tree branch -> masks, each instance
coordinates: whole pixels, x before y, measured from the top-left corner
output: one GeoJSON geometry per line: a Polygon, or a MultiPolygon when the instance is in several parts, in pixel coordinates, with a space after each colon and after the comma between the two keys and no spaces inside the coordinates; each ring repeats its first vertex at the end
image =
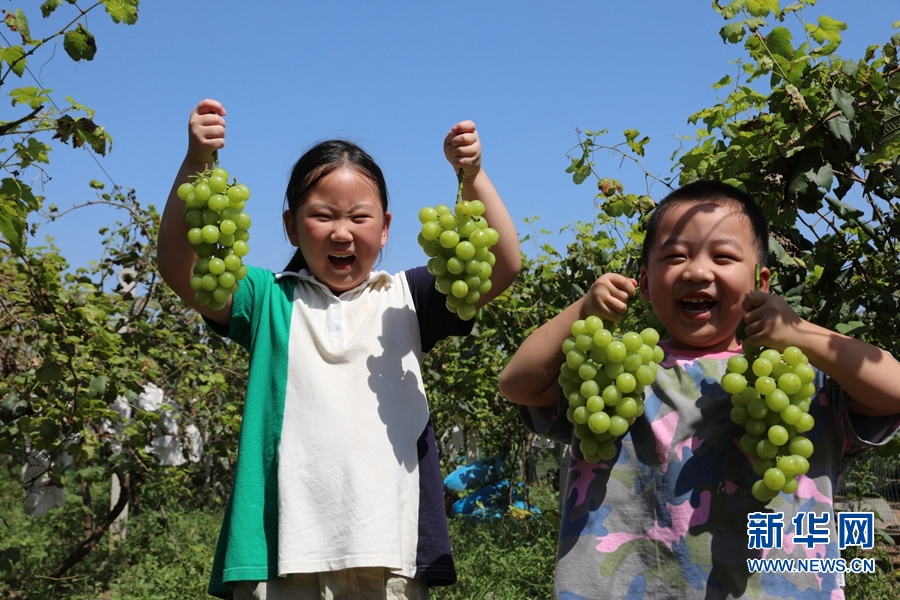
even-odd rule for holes
{"type": "Polygon", "coordinates": [[[89,537],[83,542],[64,560],[48,574],[48,578],[58,579],[71,568],[91,552],[115,520],[123,511],[128,502],[130,488],[129,477],[118,475],[122,490],[118,501],[89,537]]]}

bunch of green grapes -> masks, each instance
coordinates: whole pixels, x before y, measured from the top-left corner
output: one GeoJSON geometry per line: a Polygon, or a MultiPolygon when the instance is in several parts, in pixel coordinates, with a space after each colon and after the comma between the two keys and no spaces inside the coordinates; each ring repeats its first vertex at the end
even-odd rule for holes
{"type": "Polygon", "coordinates": [[[465,201],[458,199],[454,209],[444,204],[422,208],[419,213],[419,219],[423,226],[417,240],[429,259],[427,266],[430,273],[436,276],[435,288],[447,297],[446,307],[465,321],[474,317],[477,304],[482,294],[486,293],[492,288],[490,278],[496,257],[489,249],[499,242],[499,233],[489,226],[483,215],[486,206],[479,200],[465,201]]]}
{"type": "Polygon", "coordinates": [[[582,455],[589,463],[612,459],[618,453],[614,442],[626,433],[629,426],[644,412],[643,388],[655,382],[658,364],[664,359],[664,351],[658,346],[659,334],[654,328],[647,328],[640,332],[629,331],[616,338],[599,317],[591,316],[573,323],[571,330],[572,335],[563,342],[562,349],[567,358],[561,366],[558,380],[568,401],[567,418],[572,422],[582,455]]]}
{"type": "Polygon", "coordinates": [[[185,203],[184,218],[190,227],[187,236],[199,258],[193,270],[190,284],[195,293],[195,301],[200,305],[208,305],[215,310],[222,310],[228,298],[239,288],[238,281],[246,277],[247,269],[242,259],[248,252],[250,217],[243,209],[250,196],[249,187],[236,181],[229,184],[227,171],[217,166],[210,170],[202,171],[193,176],[193,182],[181,184],[177,189],[177,194],[185,203]]]}
{"type": "Polygon", "coordinates": [[[763,478],[753,483],[752,494],[758,500],[767,501],[780,492],[793,494],[798,486],[797,476],[806,473],[809,468],[808,458],[813,454],[813,443],[801,434],[810,431],[816,423],[808,411],[815,392],[815,371],[808,363],[808,359],[798,347],[789,346],[781,353],[773,349],[752,348],[745,346],[744,354],[731,357],[727,364],[727,371],[721,382],[722,388],[732,395],[732,421],[746,428],[739,445],[751,458],[754,471],[763,478]]]}

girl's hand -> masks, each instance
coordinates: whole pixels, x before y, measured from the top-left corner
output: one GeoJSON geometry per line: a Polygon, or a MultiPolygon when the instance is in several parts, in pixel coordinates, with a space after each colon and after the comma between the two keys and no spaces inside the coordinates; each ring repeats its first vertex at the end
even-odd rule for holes
{"type": "Polygon", "coordinates": [[[454,125],[444,139],[444,152],[448,161],[454,166],[455,170],[463,169],[463,179],[471,179],[481,171],[481,144],[473,121],[467,120],[454,125]]]}
{"type": "Polygon", "coordinates": [[[189,141],[187,158],[193,162],[206,164],[211,166],[214,162],[213,153],[217,150],[223,148],[225,144],[225,109],[217,100],[205,99],[199,103],[191,113],[189,120],[189,141]]]}
{"type": "Polygon", "coordinates": [[[745,333],[747,343],[756,346],[765,346],[780,351],[791,345],[801,346],[802,333],[800,327],[804,321],[794,311],[786,301],[779,296],[759,291],[749,291],[742,304],[742,308],[745,312],[744,319],[746,323],[745,333]]]}
{"type": "Polygon", "coordinates": [[[593,283],[589,291],[584,297],[582,312],[582,318],[587,316],[594,315],[598,316],[602,319],[619,323],[627,309],[628,301],[637,289],[637,281],[616,273],[606,273],[593,283]]]}

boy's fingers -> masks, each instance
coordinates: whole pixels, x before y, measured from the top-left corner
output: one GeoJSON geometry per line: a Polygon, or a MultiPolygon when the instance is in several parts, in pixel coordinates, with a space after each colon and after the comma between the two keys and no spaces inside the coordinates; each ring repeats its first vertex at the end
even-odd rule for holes
{"type": "Polygon", "coordinates": [[[752,309],[763,305],[770,297],[770,295],[764,292],[758,291],[749,291],[742,302],[741,306],[743,310],[748,311],[752,310],[752,309]]]}

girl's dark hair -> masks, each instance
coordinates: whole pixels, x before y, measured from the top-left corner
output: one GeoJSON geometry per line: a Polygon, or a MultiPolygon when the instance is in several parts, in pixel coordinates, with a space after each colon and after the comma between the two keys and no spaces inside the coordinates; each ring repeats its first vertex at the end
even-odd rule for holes
{"type": "Polygon", "coordinates": [[[641,253],[641,265],[646,266],[650,249],[655,241],[659,224],[662,218],[670,208],[683,204],[700,204],[707,203],[735,205],[749,221],[757,255],[757,262],[762,266],[766,265],[768,254],[768,223],[760,207],[748,194],[728,184],[717,181],[696,181],[685,185],[669,194],[655,207],[646,224],[644,240],[641,253]]]}
{"type": "MultiPolygon", "coordinates": [[[[306,151],[295,164],[292,170],[285,194],[286,209],[293,215],[305,202],[321,180],[326,176],[339,168],[346,167],[354,169],[371,180],[377,188],[384,213],[388,212],[388,194],[385,180],[381,170],[371,156],[354,143],[344,140],[327,140],[318,143],[306,151]]],[[[296,272],[309,266],[299,247],[293,257],[285,268],[286,271],[296,272]]]]}

